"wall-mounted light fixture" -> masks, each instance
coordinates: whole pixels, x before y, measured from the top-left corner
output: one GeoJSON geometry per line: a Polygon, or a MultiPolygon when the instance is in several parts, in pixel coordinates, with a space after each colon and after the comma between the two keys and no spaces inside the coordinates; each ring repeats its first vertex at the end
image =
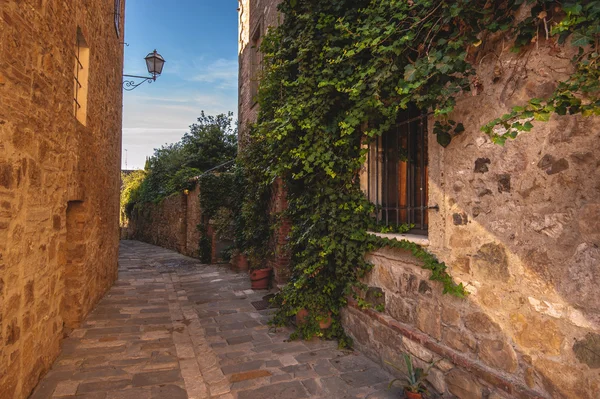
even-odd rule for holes
{"type": "Polygon", "coordinates": [[[164,65],[165,61],[163,57],[155,50],[153,52],[148,54],[145,58],[146,63],[148,71],[151,76],[142,76],[130,75],[124,74],[123,77],[127,77],[131,78],[142,79],[142,81],[136,83],[136,81],[132,80],[123,80],[123,90],[130,91],[136,88],[145,82],[152,83],[162,72],[164,65]]]}

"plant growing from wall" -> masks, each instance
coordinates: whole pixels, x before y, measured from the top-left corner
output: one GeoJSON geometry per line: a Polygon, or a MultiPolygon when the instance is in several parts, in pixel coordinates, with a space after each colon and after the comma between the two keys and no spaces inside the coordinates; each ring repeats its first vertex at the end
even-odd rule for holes
{"type": "Polygon", "coordinates": [[[271,186],[278,176],[285,183],[289,205],[285,215],[292,223],[289,244],[292,255],[292,279],[278,296],[280,307],[272,323],[282,326],[302,308],[309,312],[309,320],[300,327],[297,334],[305,338],[313,336],[337,337],[342,345],[349,343],[340,325],[339,314],[361,279],[372,267],[364,258],[365,253],[385,244],[411,250],[432,273],[431,279],[441,281],[445,292],[459,296],[466,295],[463,287],[454,283],[446,271],[446,266],[426,251],[407,241],[394,242],[378,239],[368,234],[369,216],[374,210],[359,188],[359,172],[367,157],[361,143],[377,137],[394,125],[401,110],[412,104],[436,118],[433,131],[442,147],[449,145],[453,137],[465,131],[462,124],[449,118],[458,96],[478,86],[474,68],[489,49],[488,39],[500,35],[515,42],[516,51],[528,51],[534,38],[548,35],[548,42],[569,41],[580,49],[571,78],[559,86],[553,98],[544,101],[532,99],[528,105],[484,127],[496,142],[502,143],[516,131],[532,129],[531,121],[521,119],[547,120],[551,113],[598,114],[597,72],[600,1],[574,2],[507,0],[502,1],[352,0],[327,1],[311,0],[284,0],[279,7],[285,18],[280,26],[269,31],[262,44],[266,67],[259,94],[260,111],[257,124],[251,129],[242,159],[245,169],[248,190],[242,212],[247,223],[244,230],[247,251],[264,252],[270,238],[268,206],[271,186]],[[330,313],[334,316],[332,327],[326,331],[319,329],[319,321],[330,313]],[[530,16],[519,22],[515,16],[521,7],[528,7],[530,16]],[[507,130],[504,134],[493,129],[498,125],[507,130]]]}

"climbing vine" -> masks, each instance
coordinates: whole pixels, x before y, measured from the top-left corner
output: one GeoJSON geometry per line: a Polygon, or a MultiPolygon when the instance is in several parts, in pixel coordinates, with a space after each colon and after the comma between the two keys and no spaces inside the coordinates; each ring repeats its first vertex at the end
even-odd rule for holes
{"type": "Polygon", "coordinates": [[[284,215],[292,222],[289,245],[292,256],[292,279],[278,295],[280,307],[273,321],[274,325],[283,325],[301,309],[309,310],[308,322],[299,327],[297,334],[305,338],[317,335],[338,338],[341,344],[349,344],[340,324],[340,311],[361,286],[360,279],[373,267],[365,259],[365,253],[385,245],[410,250],[443,286],[446,293],[461,296],[467,295],[463,286],[453,282],[444,265],[425,250],[412,243],[382,240],[367,233],[374,208],[359,188],[359,172],[366,159],[365,143],[387,131],[396,123],[400,111],[412,104],[435,118],[434,132],[440,145],[448,146],[453,137],[465,131],[462,123],[450,119],[457,97],[477,87],[475,69],[488,47],[488,38],[500,34],[513,41],[516,51],[527,52],[535,39],[558,45],[569,41],[580,49],[573,63],[575,71],[549,99],[536,99],[482,128],[498,143],[532,128],[532,120],[545,121],[551,113],[598,114],[598,46],[600,1],[574,2],[509,0],[502,1],[480,0],[436,1],[418,0],[284,0],[279,8],[284,16],[282,23],[267,34],[261,47],[265,57],[265,70],[259,93],[260,112],[257,123],[250,129],[248,143],[241,159],[246,175],[246,200],[242,207],[247,221],[244,232],[248,251],[264,252],[271,235],[268,210],[271,184],[279,177],[285,184],[289,206],[284,215]],[[332,328],[321,331],[317,323],[332,316],[332,328]],[[525,9],[526,18],[517,17],[525,9]]]}

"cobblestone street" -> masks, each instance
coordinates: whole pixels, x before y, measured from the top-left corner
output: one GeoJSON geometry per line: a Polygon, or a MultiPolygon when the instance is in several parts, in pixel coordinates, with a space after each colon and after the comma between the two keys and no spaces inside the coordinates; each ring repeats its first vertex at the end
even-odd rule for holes
{"type": "Polygon", "coordinates": [[[62,352],[31,398],[141,399],[230,398],[249,399],[272,398],[283,399],[306,398],[400,398],[398,389],[386,390],[392,376],[357,352],[339,351],[335,342],[314,341],[308,342],[287,342],[290,330],[270,331],[267,324],[271,310],[265,308],[263,298],[268,292],[250,290],[248,274],[231,272],[226,265],[203,265],[199,261],[165,249],[135,241],[121,241],[119,280],[80,328],[73,331],[63,343],[62,352]]]}

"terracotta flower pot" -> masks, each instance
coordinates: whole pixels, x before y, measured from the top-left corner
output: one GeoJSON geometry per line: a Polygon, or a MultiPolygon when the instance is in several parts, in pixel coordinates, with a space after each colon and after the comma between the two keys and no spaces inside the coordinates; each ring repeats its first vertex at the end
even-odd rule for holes
{"type": "Polygon", "coordinates": [[[411,391],[405,390],[404,392],[407,399],[422,399],[423,397],[421,393],[409,392],[411,391]]]}
{"type": "Polygon", "coordinates": [[[247,271],[249,267],[248,264],[248,260],[245,254],[240,254],[238,255],[237,264],[237,270],[242,271],[247,271]]]}
{"type": "MultiPolygon", "coordinates": [[[[296,315],[296,323],[297,325],[301,325],[305,323],[305,320],[309,313],[307,309],[301,309],[296,315]]],[[[319,327],[324,330],[324,329],[328,329],[331,325],[332,323],[331,314],[329,311],[328,318],[319,322],[319,327]]]]}
{"type": "Polygon", "coordinates": [[[248,270],[248,264],[247,257],[243,254],[238,254],[231,257],[230,263],[231,267],[233,270],[243,272],[248,270]]]}
{"type": "Polygon", "coordinates": [[[271,277],[272,272],[272,268],[265,268],[261,269],[253,270],[250,274],[251,284],[251,288],[257,290],[261,290],[268,289],[269,284],[271,277]]]}

